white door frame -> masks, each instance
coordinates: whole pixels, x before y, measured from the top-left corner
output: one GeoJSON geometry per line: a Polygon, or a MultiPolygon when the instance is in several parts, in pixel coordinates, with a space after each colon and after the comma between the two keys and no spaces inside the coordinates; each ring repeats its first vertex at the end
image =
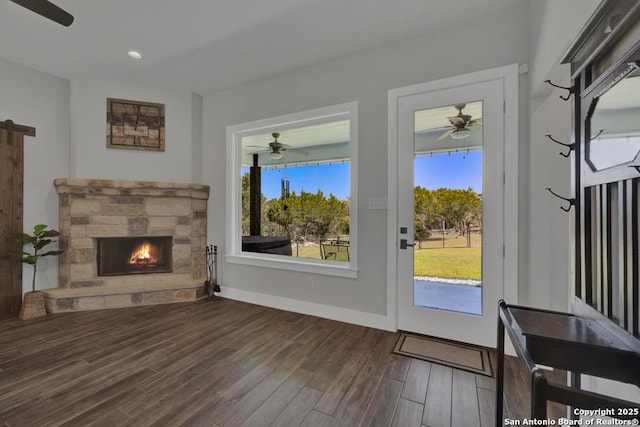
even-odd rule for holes
{"type": "Polygon", "coordinates": [[[397,273],[398,269],[398,210],[398,103],[401,98],[422,93],[472,84],[492,80],[502,80],[504,87],[505,110],[504,121],[504,169],[505,173],[504,186],[504,261],[503,265],[504,289],[503,294],[506,301],[512,304],[518,304],[518,193],[519,91],[519,69],[517,63],[506,66],[394,89],[388,91],[388,161],[387,262],[387,318],[394,323],[397,331],[398,293],[397,273]]]}

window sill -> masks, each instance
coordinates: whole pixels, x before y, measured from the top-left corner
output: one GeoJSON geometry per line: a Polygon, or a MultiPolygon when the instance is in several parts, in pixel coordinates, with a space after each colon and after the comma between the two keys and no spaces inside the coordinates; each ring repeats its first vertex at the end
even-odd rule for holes
{"type": "Polygon", "coordinates": [[[288,257],[279,255],[267,255],[263,254],[259,256],[255,254],[247,255],[249,254],[241,254],[229,255],[224,258],[228,263],[293,271],[349,278],[357,278],[358,274],[358,269],[345,263],[332,261],[325,261],[292,257],[288,257]]]}

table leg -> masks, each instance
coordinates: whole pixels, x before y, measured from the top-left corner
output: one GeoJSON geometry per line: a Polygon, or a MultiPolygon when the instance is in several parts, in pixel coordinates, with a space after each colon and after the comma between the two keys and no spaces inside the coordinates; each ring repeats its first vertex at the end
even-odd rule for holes
{"type": "Polygon", "coordinates": [[[498,312],[497,342],[497,358],[498,356],[496,375],[496,402],[495,423],[496,427],[502,426],[503,417],[504,397],[503,391],[504,373],[504,351],[505,331],[504,324],[500,315],[498,312]]]}
{"type": "Polygon", "coordinates": [[[531,379],[531,415],[533,419],[540,420],[546,420],[547,416],[547,380],[544,374],[537,369],[532,372],[531,379]]]}

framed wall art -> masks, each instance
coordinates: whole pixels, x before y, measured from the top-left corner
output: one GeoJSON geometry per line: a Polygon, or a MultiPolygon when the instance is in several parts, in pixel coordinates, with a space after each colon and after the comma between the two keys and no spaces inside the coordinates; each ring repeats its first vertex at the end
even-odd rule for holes
{"type": "Polygon", "coordinates": [[[107,98],[107,118],[106,129],[107,148],[155,151],[165,152],[165,104],[134,101],[121,99],[107,98]]]}

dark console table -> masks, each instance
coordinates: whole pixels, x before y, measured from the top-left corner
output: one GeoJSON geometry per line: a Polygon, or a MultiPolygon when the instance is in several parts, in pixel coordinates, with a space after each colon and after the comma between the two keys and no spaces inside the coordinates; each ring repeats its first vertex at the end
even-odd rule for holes
{"type": "Polygon", "coordinates": [[[497,333],[498,349],[498,363],[496,377],[496,426],[503,426],[504,351],[505,331],[507,332],[521,361],[526,365],[531,377],[531,418],[541,420],[547,417],[547,401],[552,401],[582,409],[609,409],[609,416],[620,419],[640,419],[640,405],[630,402],[580,389],[580,373],[615,380],[640,386],[640,352],[615,335],[596,320],[563,313],[507,304],[501,300],[498,309],[498,329],[497,333]],[[545,370],[536,365],[541,365],[569,371],[572,378],[570,386],[548,382],[545,374],[545,370]]]}

